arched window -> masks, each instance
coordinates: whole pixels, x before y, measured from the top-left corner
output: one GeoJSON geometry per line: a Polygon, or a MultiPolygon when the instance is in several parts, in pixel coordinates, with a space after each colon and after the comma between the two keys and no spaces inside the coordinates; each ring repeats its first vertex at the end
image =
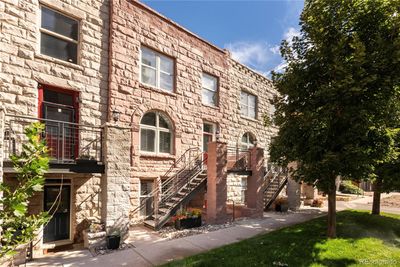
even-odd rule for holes
{"type": "Polygon", "coordinates": [[[157,153],[167,153],[172,154],[172,147],[173,133],[170,121],[166,115],[160,112],[147,112],[142,118],[140,124],[140,149],[141,151],[157,153]]]}
{"type": "Polygon", "coordinates": [[[253,147],[255,143],[256,139],[254,135],[249,132],[247,132],[242,136],[241,141],[241,149],[246,150],[247,150],[253,147]]]}

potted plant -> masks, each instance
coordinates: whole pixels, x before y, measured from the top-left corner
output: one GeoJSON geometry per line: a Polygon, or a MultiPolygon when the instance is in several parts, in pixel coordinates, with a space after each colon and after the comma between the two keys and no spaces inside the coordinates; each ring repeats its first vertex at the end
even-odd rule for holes
{"type": "Polygon", "coordinates": [[[275,211],[282,212],[287,212],[288,210],[288,201],[286,197],[279,197],[275,202],[275,211]]]}
{"type": "Polygon", "coordinates": [[[314,199],[311,205],[311,207],[316,207],[320,208],[323,207],[324,203],[324,199],[320,198],[315,198],[317,199],[314,199]]]}
{"type": "Polygon", "coordinates": [[[121,236],[120,231],[118,230],[114,230],[111,234],[106,236],[106,239],[107,249],[118,249],[120,244],[121,236]]]}
{"type": "Polygon", "coordinates": [[[190,209],[192,210],[188,210],[180,212],[175,216],[173,218],[174,224],[176,229],[180,230],[183,229],[187,229],[196,227],[200,227],[202,223],[201,216],[201,210],[199,209],[190,209]]]}

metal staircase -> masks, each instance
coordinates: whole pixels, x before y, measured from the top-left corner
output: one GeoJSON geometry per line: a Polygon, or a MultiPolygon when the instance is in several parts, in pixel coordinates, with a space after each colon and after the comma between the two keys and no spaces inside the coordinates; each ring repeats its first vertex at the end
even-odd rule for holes
{"type": "Polygon", "coordinates": [[[264,177],[264,180],[266,184],[264,188],[264,195],[263,200],[264,206],[264,210],[267,210],[275,200],[278,196],[288,181],[288,172],[287,168],[283,168],[278,166],[270,165],[272,166],[269,166],[268,170],[264,177]]]}
{"type": "Polygon", "coordinates": [[[207,179],[205,159],[202,152],[197,148],[190,148],[179,158],[161,178],[158,184],[156,183],[154,189],[140,204],[132,213],[138,212],[150,202],[153,208],[151,212],[145,216],[144,225],[155,230],[159,230],[163,225],[167,223],[170,219],[182,205],[188,203],[201,189],[205,188],[207,179]]]}

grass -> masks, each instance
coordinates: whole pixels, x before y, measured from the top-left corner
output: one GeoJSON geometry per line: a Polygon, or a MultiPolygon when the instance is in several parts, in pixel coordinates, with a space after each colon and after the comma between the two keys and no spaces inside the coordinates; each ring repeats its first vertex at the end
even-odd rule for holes
{"type": "Polygon", "coordinates": [[[319,218],[300,224],[262,235],[200,254],[166,264],[165,266],[253,266],[371,266],[400,266],[400,215],[388,214],[382,214],[382,216],[375,216],[363,211],[347,210],[337,214],[337,239],[326,239],[326,217],[319,218]]]}

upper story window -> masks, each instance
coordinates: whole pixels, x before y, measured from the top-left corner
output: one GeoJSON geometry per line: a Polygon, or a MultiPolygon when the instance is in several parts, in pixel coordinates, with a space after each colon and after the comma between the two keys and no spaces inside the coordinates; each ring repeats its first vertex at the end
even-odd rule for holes
{"type": "Polygon", "coordinates": [[[69,62],[77,64],[78,58],[78,43],[79,21],[48,8],[44,6],[41,6],[41,16],[40,39],[40,53],[46,55],[69,62]]]}
{"type": "Polygon", "coordinates": [[[167,117],[163,113],[159,112],[148,112],[142,117],[140,124],[140,149],[141,151],[157,153],[167,153],[172,154],[172,147],[173,133],[171,123],[167,117]]]}
{"type": "Polygon", "coordinates": [[[255,143],[256,139],[255,139],[254,135],[249,132],[248,132],[244,134],[241,139],[241,149],[243,150],[247,150],[253,147],[255,143]]]}
{"type": "Polygon", "coordinates": [[[171,92],[173,92],[174,88],[174,60],[150,49],[145,47],[141,47],[141,82],[145,84],[153,86],[157,88],[171,92]]]}
{"type": "Polygon", "coordinates": [[[256,96],[246,92],[242,91],[241,93],[241,97],[240,101],[241,105],[241,115],[249,118],[256,119],[256,112],[257,98],[256,96]]]}
{"type": "Polygon", "coordinates": [[[218,104],[218,78],[205,73],[203,73],[202,76],[202,103],[208,105],[213,106],[217,106],[218,104]]]}

